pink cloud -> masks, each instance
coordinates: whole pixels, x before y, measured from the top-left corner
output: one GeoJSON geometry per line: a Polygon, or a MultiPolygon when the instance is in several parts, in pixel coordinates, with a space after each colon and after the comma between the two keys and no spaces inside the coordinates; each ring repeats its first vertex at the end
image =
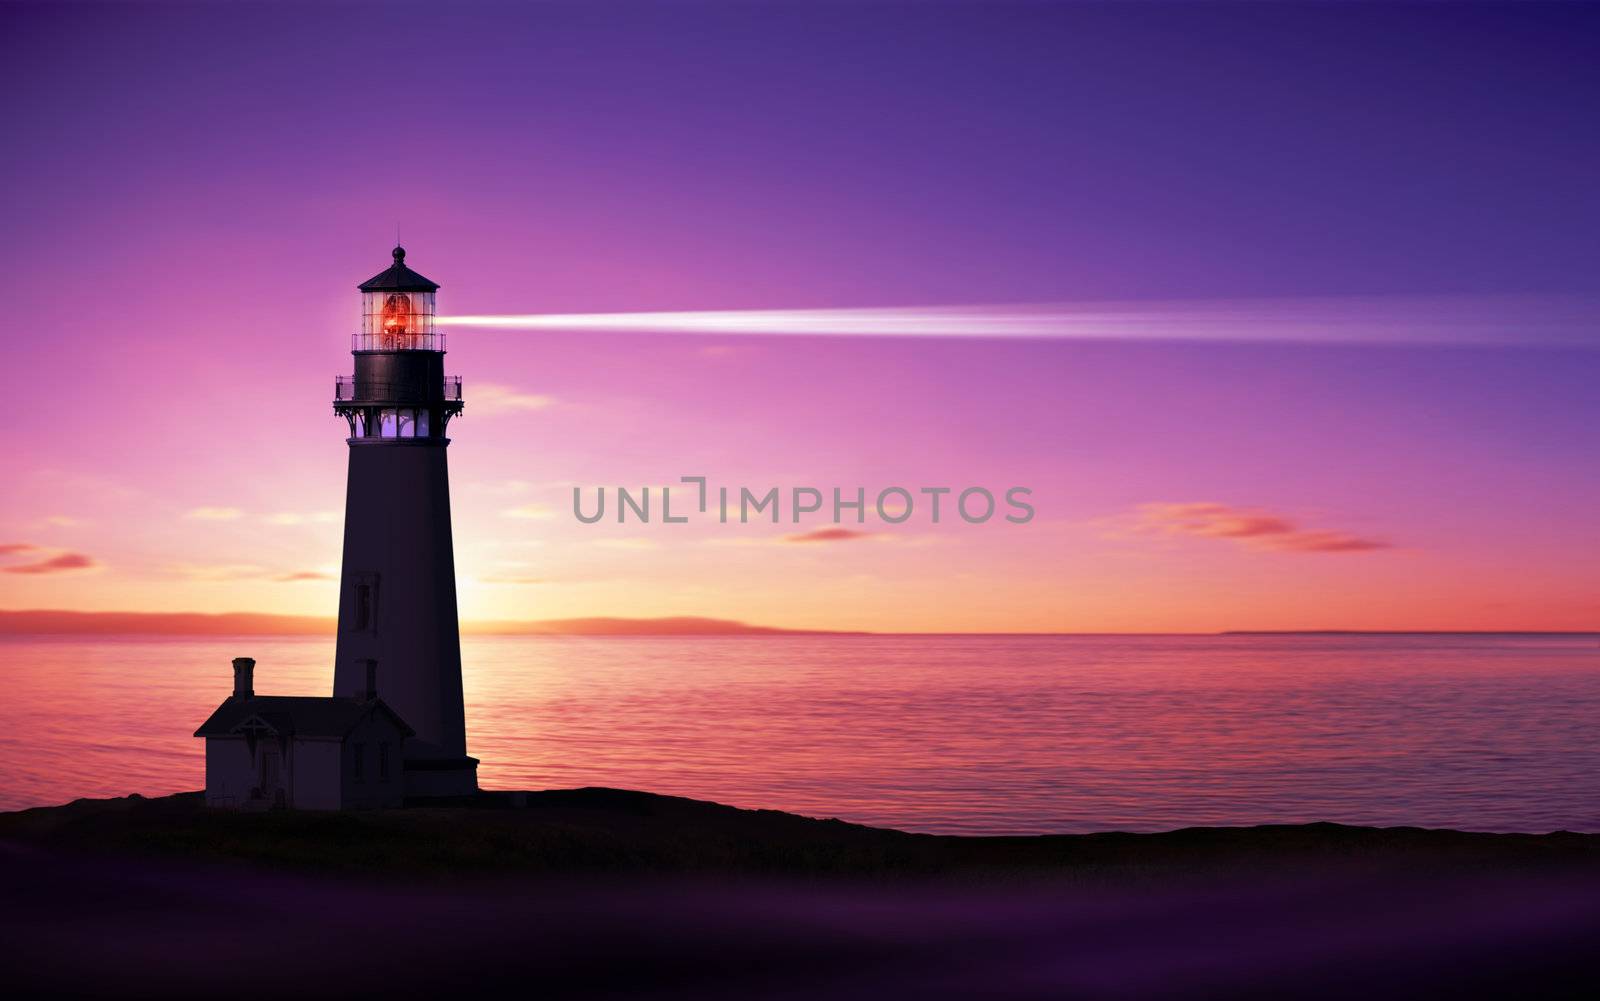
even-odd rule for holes
{"type": "Polygon", "coordinates": [[[0,544],[0,555],[15,555],[35,551],[39,548],[31,544],[21,543],[8,543],[6,544],[0,544]]]}
{"type": "Polygon", "coordinates": [[[1338,532],[1314,531],[1310,532],[1293,532],[1269,543],[1269,548],[1285,551],[1314,552],[1361,552],[1393,548],[1392,544],[1381,540],[1369,539],[1338,532]]]}
{"type": "Polygon", "coordinates": [[[1235,507],[1213,502],[1159,503],[1140,504],[1133,517],[1133,531],[1138,534],[1193,537],[1231,540],[1251,548],[1284,552],[1344,553],[1373,551],[1392,548],[1392,543],[1336,531],[1303,529],[1287,517],[1258,509],[1235,507]]]}
{"type": "Polygon", "coordinates": [[[868,537],[874,533],[840,528],[827,528],[785,536],[785,541],[802,543],[811,542],[825,542],[848,541],[868,537]]]}
{"type": "Polygon", "coordinates": [[[38,562],[3,568],[7,573],[28,574],[44,574],[94,568],[97,565],[94,560],[83,554],[69,552],[38,562]]]}

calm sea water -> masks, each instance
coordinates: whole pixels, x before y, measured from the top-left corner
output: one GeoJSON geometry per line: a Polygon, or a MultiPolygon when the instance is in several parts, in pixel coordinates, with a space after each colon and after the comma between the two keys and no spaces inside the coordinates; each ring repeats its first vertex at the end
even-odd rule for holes
{"type": "MultiPolygon", "coordinates": [[[[464,645],[469,743],[485,788],[626,787],[933,833],[1017,833],[1168,829],[1188,825],[1310,821],[1437,826],[1499,831],[1600,830],[1600,638],[1472,637],[882,637],[660,638],[472,637],[464,645]]],[[[14,637],[0,639],[0,810],[134,792],[156,795],[203,786],[202,748],[190,733],[231,689],[231,657],[257,657],[256,690],[265,694],[327,694],[333,642],[320,638],[14,637]]]]}

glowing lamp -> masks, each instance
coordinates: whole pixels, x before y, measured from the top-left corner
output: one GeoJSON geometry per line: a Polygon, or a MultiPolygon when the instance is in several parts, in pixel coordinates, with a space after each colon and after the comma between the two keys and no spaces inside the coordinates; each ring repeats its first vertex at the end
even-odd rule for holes
{"type": "Polygon", "coordinates": [[[403,293],[393,293],[386,296],[382,307],[381,328],[385,334],[411,334],[411,312],[409,296],[403,293]]]}

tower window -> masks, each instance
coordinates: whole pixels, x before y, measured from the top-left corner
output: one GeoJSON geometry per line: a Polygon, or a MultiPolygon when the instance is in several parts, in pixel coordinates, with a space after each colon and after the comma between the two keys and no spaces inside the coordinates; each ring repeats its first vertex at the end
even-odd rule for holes
{"type": "Polygon", "coordinates": [[[398,418],[397,411],[393,409],[381,409],[380,414],[380,437],[391,438],[397,437],[397,426],[398,418]]]}
{"type": "Polygon", "coordinates": [[[377,635],[379,630],[380,575],[371,571],[358,570],[347,572],[344,577],[345,589],[339,612],[339,627],[342,632],[377,635]]]}

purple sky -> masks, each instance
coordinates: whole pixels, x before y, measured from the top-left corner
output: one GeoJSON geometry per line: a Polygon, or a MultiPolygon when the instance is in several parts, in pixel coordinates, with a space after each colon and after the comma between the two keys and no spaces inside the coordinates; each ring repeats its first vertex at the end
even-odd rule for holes
{"type": "MultiPolygon", "coordinates": [[[[94,566],[0,576],[0,606],[330,611],[345,456],[327,401],[358,311],[353,285],[384,267],[398,221],[415,267],[441,283],[440,311],[459,314],[853,307],[977,303],[1370,300],[1425,296],[1468,310],[1485,295],[1579,302],[1595,318],[1600,9],[1579,5],[988,5],[294,6],[116,4],[0,8],[8,135],[3,174],[15,400],[0,537],[16,567],[82,554],[94,566]]],[[[452,333],[450,367],[467,378],[468,413],[451,448],[466,618],[707,613],[794,625],[876,628],[1207,628],[1263,626],[1594,626],[1600,489],[1600,337],[1580,322],[1580,348],[1453,348],[720,338],[473,331],[452,333]],[[1027,483],[1039,495],[1039,522],[1014,531],[885,531],[834,546],[741,546],[714,532],[586,532],[565,512],[567,485],[660,483],[696,471],[735,484],[1027,483]],[[1235,522],[1268,515],[1384,548],[1291,552],[1235,522]],[[1171,504],[1219,506],[1198,526],[1171,504]]]]}

